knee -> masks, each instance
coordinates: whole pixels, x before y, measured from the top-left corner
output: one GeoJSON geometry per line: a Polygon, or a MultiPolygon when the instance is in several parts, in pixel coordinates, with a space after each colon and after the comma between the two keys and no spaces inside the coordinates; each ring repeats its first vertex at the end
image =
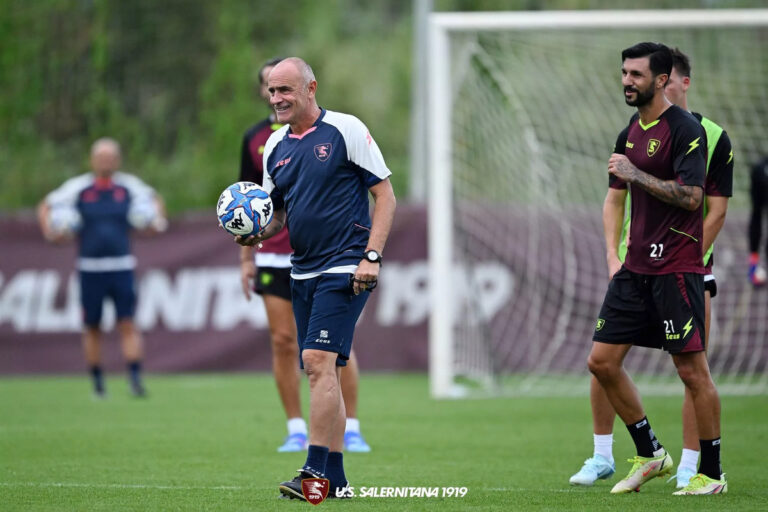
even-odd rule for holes
{"type": "Polygon", "coordinates": [[[701,389],[707,386],[711,381],[708,372],[702,370],[691,364],[681,364],[677,366],[677,371],[680,378],[688,389],[701,389]]]}
{"type": "Polygon", "coordinates": [[[137,331],[134,323],[132,319],[123,319],[119,320],[117,326],[120,333],[124,336],[131,336],[137,334],[137,331]]]}
{"type": "Polygon", "coordinates": [[[310,378],[319,376],[323,373],[324,367],[322,357],[314,351],[308,350],[302,351],[302,360],[305,372],[310,378]]]}
{"type": "Polygon", "coordinates": [[[93,325],[85,325],[83,329],[83,333],[87,336],[92,337],[99,337],[101,334],[101,330],[99,326],[93,325]]]}
{"type": "Polygon", "coordinates": [[[590,355],[587,360],[587,365],[589,370],[598,380],[610,377],[616,373],[618,369],[610,360],[602,359],[591,354],[590,355]]]}
{"type": "Polygon", "coordinates": [[[271,332],[271,339],[273,354],[277,356],[297,358],[298,352],[298,346],[297,341],[291,333],[286,331],[275,330],[271,332]]]}

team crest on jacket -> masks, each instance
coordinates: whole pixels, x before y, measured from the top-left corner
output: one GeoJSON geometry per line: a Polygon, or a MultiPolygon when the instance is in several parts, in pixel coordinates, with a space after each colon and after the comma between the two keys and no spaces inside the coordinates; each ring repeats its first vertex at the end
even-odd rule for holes
{"type": "Polygon", "coordinates": [[[649,157],[653,156],[658,149],[660,145],[660,141],[657,139],[649,139],[647,149],[647,153],[649,157]]]}
{"type": "Polygon", "coordinates": [[[332,143],[325,143],[323,144],[319,144],[314,147],[314,153],[317,159],[321,161],[321,162],[325,162],[330,156],[332,149],[332,143]]]}

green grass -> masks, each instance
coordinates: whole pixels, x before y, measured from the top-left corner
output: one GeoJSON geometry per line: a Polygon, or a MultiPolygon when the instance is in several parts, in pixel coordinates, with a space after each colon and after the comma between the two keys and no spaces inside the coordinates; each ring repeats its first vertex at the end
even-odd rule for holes
{"type": "MultiPolygon", "coordinates": [[[[300,454],[276,454],[276,448],[284,434],[284,419],[270,375],[226,375],[148,376],[149,399],[132,399],[122,378],[109,379],[109,399],[98,402],[91,399],[85,377],[0,379],[0,510],[15,510],[306,510],[307,504],[277,499],[277,482],[291,477],[304,460],[300,454]]],[[[529,397],[435,402],[427,397],[427,378],[420,375],[365,375],[361,382],[360,420],[373,453],[345,455],[347,473],[354,486],[467,487],[465,498],[366,498],[322,503],[321,507],[350,510],[598,510],[768,510],[768,492],[763,465],[768,455],[767,396],[723,396],[723,461],[730,485],[728,495],[707,497],[672,497],[673,487],[659,480],[648,483],[639,494],[613,496],[608,493],[616,477],[591,488],[572,488],[567,481],[591,452],[591,425],[586,393],[580,397],[529,397]]],[[[676,460],[680,454],[679,399],[672,397],[645,397],[645,405],[657,434],[676,460]]],[[[632,446],[624,427],[617,424],[615,449],[620,477],[628,470],[632,446]]]]}

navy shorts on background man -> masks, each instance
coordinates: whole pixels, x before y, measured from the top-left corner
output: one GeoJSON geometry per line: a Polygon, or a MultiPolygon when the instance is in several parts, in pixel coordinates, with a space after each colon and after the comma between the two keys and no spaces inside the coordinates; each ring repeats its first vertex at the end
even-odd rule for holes
{"type": "Polygon", "coordinates": [[[130,270],[124,271],[94,272],[80,272],[80,289],[84,323],[89,326],[99,327],[101,321],[104,299],[110,297],[114,303],[118,319],[133,318],[137,299],[134,283],[134,272],[130,270]]]}

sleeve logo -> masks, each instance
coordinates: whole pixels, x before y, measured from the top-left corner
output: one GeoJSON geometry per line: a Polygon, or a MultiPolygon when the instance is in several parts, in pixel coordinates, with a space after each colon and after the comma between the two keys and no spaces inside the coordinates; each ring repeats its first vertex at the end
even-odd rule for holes
{"type": "Polygon", "coordinates": [[[700,137],[697,137],[696,139],[689,143],[689,149],[686,154],[686,155],[690,153],[699,146],[699,143],[700,137]]]}

